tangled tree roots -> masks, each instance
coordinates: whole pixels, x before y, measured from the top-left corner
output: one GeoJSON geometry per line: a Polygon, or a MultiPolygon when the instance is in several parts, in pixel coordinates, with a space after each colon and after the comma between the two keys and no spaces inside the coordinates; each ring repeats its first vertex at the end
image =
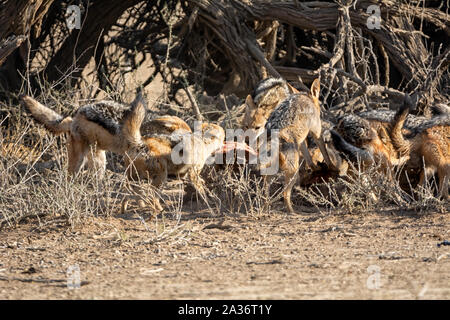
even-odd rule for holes
{"type": "Polygon", "coordinates": [[[82,15],[82,30],[69,30],[65,21],[67,7],[78,1],[30,0],[11,1],[0,0],[0,71],[0,86],[8,93],[18,91],[22,85],[22,75],[28,72],[27,83],[31,90],[38,90],[40,81],[45,79],[57,85],[65,78],[72,85],[79,83],[82,72],[91,59],[95,60],[97,81],[101,90],[115,89],[125,73],[135,70],[150,60],[155,70],[142,85],[150,84],[159,73],[167,85],[169,98],[173,98],[179,89],[185,89],[192,83],[197,90],[206,90],[209,94],[232,93],[242,96],[251,91],[259,80],[266,76],[281,76],[301,87],[319,76],[324,89],[323,93],[325,107],[330,111],[345,111],[399,104],[407,94],[419,112],[427,113],[429,107],[435,103],[448,103],[449,74],[448,67],[450,56],[448,41],[450,26],[448,3],[442,1],[344,0],[327,1],[207,0],[172,0],[164,1],[112,0],[107,3],[100,0],[78,0],[82,15]],[[30,65],[30,61],[41,62],[30,65]]]}

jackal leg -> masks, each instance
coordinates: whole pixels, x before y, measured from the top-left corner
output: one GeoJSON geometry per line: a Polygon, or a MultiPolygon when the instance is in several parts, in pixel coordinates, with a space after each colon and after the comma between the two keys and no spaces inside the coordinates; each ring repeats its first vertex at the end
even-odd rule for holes
{"type": "Polygon", "coordinates": [[[441,199],[448,200],[449,196],[448,187],[449,189],[449,186],[450,164],[445,164],[445,165],[438,167],[439,187],[439,196],[443,198],[441,199]]]}
{"type": "Polygon", "coordinates": [[[85,158],[89,150],[89,147],[84,141],[74,138],[71,134],[69,138],[68,151],[68,170],[71,175],[74,175],[79,172],[85,161],[85,158]]]}
{"type": "Polygon", "coordinates": [[[294,212],[291,201],[291,197],[292,189],[297,180],[299,173],[299,168],[300,156],[298,151],[295,145],[288,143],[282,143],[280,150],[279,158],[280,162],[280,168],[282,171],[285,179],[284,184],[283,196],[285,204],[290,214],[294,212]]]}
{"type": "Polygon", "coordinates": [[[329,154],[322,137],[321,136],[317,137],[313,135],[313,137],[320,150],[329,169],[332,169],[337,170],[336,166],[333,164],[330,158],[329,154]]]}
{"type": "Polygon", "coordinates": [[[320,117],[314,120],[315,124],[317,125],[313,125],[310,129],[310,133],[312,136],[315,142],[318,146],[323,156],[324,160],[327,165],[329,169],[331,169],[335,171],[339,171],[339,170],[332,162],[329,154],[324,142],[322,135],[322,126],[321,122],[320,117]]]}
{"type": "Polygon", "coordinates": [[[89,151],[87,156],[88,160],[88,164],[89,168],[96,170],[98,170],[99,177],[103,178],[106,170],[106,154],[105,150],[101,150],[92,148],[90,152],[89,151]]]}
{"type": "Polygon", "coordinates": [[[313,162],[312,158],[310,154],[307,146],[306,139],[300,144],[300,150],[306,162],[307,166],[314,170],[317,169],[313,162]]]}
{"type": "Polygon", "coordinates": [[[290,170],[285,172],[285,185],[283,193],[284,201],[289,213],[295,213],[295,212],[292,206],[291,197],[292,189],[294,185],[297,180],[298,174],[298,170],[292,171],[290,170]]]}
{"type": "MultiPolygon", "coordinates": [[[[128,180],[133,180],[135,179],[140,180],[141,178],[146,179],[150,182],[151,180],[152,186],[157,188],[163,185],[163,184],[167,179],[167,163],[164,161],[154,160],[153,162],[147,161],[146,164],[145,170],[141,167],[142,163],[136,163],[139,168],[136,168],[135,163],[131,161],[127,169],[128,180]]],[[[122,214],[126,212],[130,198],[138,198],[138,205],[141,209],[145,207],[145,201],[141,198],[143,198],[143,190],[141,186],[133,185],[131,189],[133,190],[134,196],[126,197],[122,200],[121,211],[122,214]]],[[[159,212],[163,210],[157,195],[153,195],[150,202],[152,211],[159,212]]]]}

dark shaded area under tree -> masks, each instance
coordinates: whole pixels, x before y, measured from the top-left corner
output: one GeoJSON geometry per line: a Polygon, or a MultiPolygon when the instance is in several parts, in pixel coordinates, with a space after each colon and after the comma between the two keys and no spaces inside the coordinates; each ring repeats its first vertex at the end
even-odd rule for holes
{"type": "Polygon", "coordinates": [[[43,79],[57,86],[63,83],[77,86],[82,71],[91,59],[95,59],[100,87],[106,91],[115,85],[118,74],[135,70],[150,58],[156,71],[142,84],[147,86],[159,72],[168,85],[168,96],[173,98],[177,90],[193,83],[198,91],[205,90],[211,95],[234,93],[241,97],[250,92],[258,81],[267,76],[281,76],[301,87],[319,76],[323,87],[324,103],[327,109],[344,111],[376,107],[378,103],[387,101],[394,105],[401,103],[405,94],[412,95],[420,113],[427,113],[430,105],[439,102],[449,103],[449,52],[450,17],[448,13],[448,1],[393,1],[389,0],[335,1],[305,1],[171,0],[167,1],[153,0],[144,1],[132,0],[20,0],[16,1],[0,0],[0,99],[7,100],[24,90],[23,75],[30,80],[25,87],[35,94],[39,94],[39,84],[43,79]],[[78,5],[81,9],[82,30],[68,30],[66,23],[66,8],[71,5],[78,5]],[[372,4],[379,4],[381,11],[380,29],[369,29],[366,24],[371,15],[366,9],[372,4]],[[27,74],[28,63],[40,50],[47,58],[43,67],[27,74]],[[122,63],[107,60],[105,48],[114,48],[127,63],[128,68],[124,72],[122,63]],[[114,36],[106,36],[113,29],[114,36]]]}

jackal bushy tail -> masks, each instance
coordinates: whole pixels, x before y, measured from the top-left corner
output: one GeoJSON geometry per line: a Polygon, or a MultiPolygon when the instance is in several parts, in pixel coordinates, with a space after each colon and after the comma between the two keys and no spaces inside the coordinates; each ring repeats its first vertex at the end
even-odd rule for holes
{"type": "Polygon", "coordinates": [[[23,104],[37,122],[43,125],[46,129],[55,134],[59,134],[70,131],[70,127],[73,121],[72,117],[68,116],[65,117],[57,113],[51,109],[43,105],[34,99],[25,95],[20,97],[23,104]]]}
{"type": "Polygon", "coordinates": [[[405,138],[402,132],[402,129],[409,113],[409,106],[405,103],[397,112],[394,117],[391,132],[391,139],[395,147],[401,155],[405,155],[410,153],[411,149],[411,142],[406,139],[405,138]]]}

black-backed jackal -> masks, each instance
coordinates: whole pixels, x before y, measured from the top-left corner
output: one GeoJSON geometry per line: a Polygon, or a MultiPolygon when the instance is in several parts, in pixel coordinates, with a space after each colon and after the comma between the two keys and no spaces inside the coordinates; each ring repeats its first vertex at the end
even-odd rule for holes
{"type": "Polygon", "coordinates": [[[361,169],[364,170],[371,166],[379,165],[382,172],[390,179],[392,178],[392,171],[394,167],[404,164],[407,160],[407,157],[401,157],[392,143],[389,133],[389,129],[390,123],[385,123],[377,121],[370,121],[363,118],[358,115],[348,114],[338,118],[335,129],[331,131],[334,147],[348,157],[350,161],[355,162],[359,161],[361,165],[361,169]]]}
{"type": "Polygon", "coordinates": [[[291,192],[298,175],[300,155],[300,150],[305,158],[309,157],[308,165],[313,162],[311,158],[304,142],[310,132],[316,142],[329,168],[335,168],[332,164],[321,136],[322,127],[320,115],[320,104],[319,100],[320,88],[320,83],[317,78],[312,84],[309,93],[295,93],[290,95],[277,106],[270,115],[265,125],[268,135],[274,130],[279,130],[280,145],[279,156],[279,168],[283,173],[285,180],[285,185],[283,193],[285,204],[291,214],[294,212],[291,202],[291,192]]]}
{"type": "MultiPolygon", "coordinates": [[[[130,173],[133,180],[137,177],[147,176],[155,187],[160,187],[167,181],[168,175],[174,175],[181,178],[187,175],[189,181],[201,197],[205,199],[206,195],[200,173],[207,159],[214,151],[218,150],[223,146],[225,137],[225,132],[220,126],[213,124],[202,124],[202,135],[192,133],[189,127],[183,125],[181,129],[177,126],[171,126],[172,120],[185,122],[177,117],[175,118],[159,118],[154,121],[167,133],[159,134],[155,132],[151,134],[146,130],[147,135],[142,137],[143,143],[146,147],[146,151],[142,153],[140,157],[134,159],[130,173]],[[181,130],[171,132],[176,127],[181,130]]],[[[128,198],[122,204],[121,213],[125,212],[127,209],[128,198]]],[[[125,164],[129,165],[129,160],[125,159],[125,164]]]]}
{"type": "Polygon", "coordinates": [[[70,174],[75,174],[80,170],[87,158],[90,166],[94,165],[104,173],[106,162],[105,150],[123,155],[142,146],[140,127],[145,117],[146,111],[146,105],[140,93],[129,108],[111,101],[104,101],[80,107],[70,116],[62,116],[31,97],[25,95],[21,97],[21,102],[37,122],[41,124],[52,133],[57,135],[68,132],[68,170],[70,174]]]}
{"type": "Polygon", "coordinates": [[[141,157],[134,160],[133,165],[133,174],[140,176],[149,176],[155,186],[160,186],[166,181],[169,175],[177,176],[179,179],[187,176],[188,180],[204,200],[206,195],[203,181],[200,174],[209,157],[214,156],[215,153],[226,152],[237,149],[243,149],[246,151],[253,152],[248,146],[242,143],[232,142],[225,142],[225,132],[223,128],[217,124],[207,123],[203,123],[199,124],[197,130],[193,132],[189,126],[181,119],[175,116],[164,116],[150,120],[143,125],[141,129],[143,144],[147,147],[147,152],[141,157]]]}
{"type": "MultiPolygon", "coordinates": [[[[375,110],[363,112],[357,115],[345,115],[340,118],[335,129],[339,132],[332,131],[333,142],[337,150],[345,154],[353,161],[359,159],[364,167],[374,164],[381,164],[381,167],[390,179],[392,168],[396,166],[403,166],[400,183],[408,189],[417,171],[421,172],[420,183],[424,183],[424,173],[421,169],[422,162],[416,152],[410,152],[408,147],[404,151],[400,146],[409,145],[404,141],[423,133],[415,139],[419,140],[429,134],[435,135],[438,127],[444,127],[449,125],[449,118],[448,109],[445,105],[433,106],[431,111],[434,116],[430,119],[422,116],[414,116],[409,113],[406,105],[397,112],[390,110],[375,110]]],[[[448,135],[445,139],[445,129],[440,128],[444,131],[439,134],[442,148],[444,141],[448,141],[448,135]]],[[[437,156],[433,158],[436,160],[428,159],[428,163],[436,163],[437,156]]],[[[429,139],[430,145],[439,145],[429,139]]],[[[433,169],[429,169],[427,173],[432,173],[433,169]]],[[[447,180],[442,177],[443,184],[447,180]]],[[[416,141],[414,145],[418,146],[416,141]]]]}
{"type": "MultiPolygon", "coordinates": [[[[242,127],[245,129],[250,129],[259,130],[264,127],[269,117],[278,105],[286,99],[292,94],[298,94],[302,93],[289,84],[286,80],[279,78],[267,78],[259,82],[252,95],[248,95],[245,102],[246,104],[245,114],[242,123],[242,127]]],[[[322,152],[326,150],[322,143],[318,143],[320,151],[316,150],[312,150],[312,156],[308,149],[306,141],[305,139],[300,145],[301,155],[297,155],[299,159],[304,159],[309,167],[313,169],[318,169],[317,164],[324,159],[329,167],[330,168],[336,169],[337,166],[336,161],[330,161],[330,156],[327,151],[324,155],[322,152]]]]}
{"type": "Polygon", "coordinates": [[[447,200],[449,196],[448,186],[448,182],[450,174],[450,113],[444,113],[430,119],[414,129],[407,137],[402,130],[402,129],[409,112],[409,106],[405,103],[396,113],[391,133],[392,142],[401,154],[410,157],[407,165],[418,168],[422,168],[420,178],[419,184],[424,185],[428,177],[437,172],[439,180],[439,195],[447,200]]]}
{"type": "Polygon", "coordinates": [[[193,184],[197,187],[202,188],[196,182],[200,172],[209,157],[216,151],[220,150],[224,146],[225,134],[224,129],[218,125],[204,122],[201,126],[201,134],[184,131],[161,134],[154,133],[143,136],[143,142],[146,146],[148,151],[142,158],[135,160],[134,165],[139,176],[150,175],[156,186],[160,185],[167,180],[167,175],[174,175],[182,177],[189,173],[191,179],[194,179],[193,184]]]}
{"type": "MultiPolygon", "coordinates": [[[[243,143],[225,141],[225,132],[223,128],[216,124],[210,123],[198,123],[197,132],[193,132],[186,122],[178,117],[174,116],[162,116],[145,122],[141,128],[141,132],[143,136],[143,141],[147,146],[150,152],[145,156],[152,161],[162,158],[167,172],[161,171],[160,180],[166,180],[167,175],[175,175],[181,177],[187,174],[191,180],[202,170],[208,158],[216,153],[224,153],[238,149],[243,149],[249,152],[255,152],[247,145],[243,143]]],[[[154,172],[149,165],[148,171],[154,172]]]]}

